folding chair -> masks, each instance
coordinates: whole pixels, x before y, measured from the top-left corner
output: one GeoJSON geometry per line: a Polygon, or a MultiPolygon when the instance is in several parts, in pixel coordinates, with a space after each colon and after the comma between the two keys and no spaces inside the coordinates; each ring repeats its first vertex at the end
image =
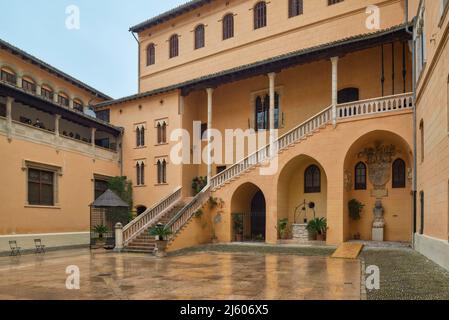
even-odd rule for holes
{"type": "Polygon", "coordinates": [[[21,249],[22,248],[17,246],[17,242],[15,241],[9,241],[9,243],[11,251],[10,256],[14,256],[21,255],[20,249],[21,251],[21,249]]]}
{"type": "Polygon", "coordinates": [[[35,247],[36,247],[35,252],[36,253],[45,253],[45,245],[42,244],[41,239],[34,239],[35,247]]]}

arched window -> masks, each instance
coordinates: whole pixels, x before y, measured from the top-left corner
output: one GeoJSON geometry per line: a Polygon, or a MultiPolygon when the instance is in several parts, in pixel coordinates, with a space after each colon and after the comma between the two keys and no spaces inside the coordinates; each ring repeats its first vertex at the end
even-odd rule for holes
{"type": "Polygon", "coordinates": [[[152,43],[148,45],[147,50],[147,66],[156,64],[155,63],[155,47],[154,43],[152,43]]]}
{"type": "Polygon", "coordinates": [[[167,139],[166,138],[166,128],[167,126],[165,122],[164,121],[161,127],[161,143],[166,143],[167,139]]]}
{"type": "Polygon", "coordinates": [[[136,145],[137,147],[141,147],[145,146],[145,127],[143,126],[138,126],[136,129],[136,145]]]}
{"type": "Polygon", "coordinates": [[[54,94],[52,89],[48,86],[42,86],[41,89],[41,96],[46,99],[52,101],[54,98],[54,94]]]}
{"type": "Polygon", "coordinates": [[[166,175],[167,175],[166,171],[167,163],[165,159],[163,160],[158,160],[157,163],[157,183],[160,184],[164,184],[167,182],[166,175]]]}
{"type": "Polygon", "coordinates": [[[84,109],[82,101],[78,100],[80,99],[75,99],[73,102],[73,108],[78,111],[81,112],[83,112],[83,108],[84,109]]]}
{"type": "Polygon", "coordinates": [[[2,68],[1,71],[0,76],[1,80],[15,86],[17,85],[17,77],[15,73],[11,70],[8,68],[2,68]]]}
{"type": "Polygon", "coordinates": [[[223,40],[225,40],[234,37],[234,16],[232,13],[224,16],[223,21],[223,40]]]}
{"type": "Polygon", "coordinates": [[[36,93],[36,86],[35,81],[28,77],[23,77],[22,80],[22,89],[25,91],[33,93],[36,93]]]}
{"type": "Polygon", "coordinates": [[[138,162],[136,165],[136,185],[140,185],[140,165],[138,162]]]}
{"type": "Polygon", "coordinates": [[[165,159],[164,159],[162,163],[162,183],[167,183],[167,163],[165,159]]]}
{"type": "Polygon", "coordinates": [[[267,12],[266,3],[265,1],[261,1],[256,4],[254,8],[254,29],[264,28],[267,24],[267,12]]]}
{"type": "Polygon", "coordinates": [[[172,58],[177,57],[179,54],[179,36],[176,34],[175,34],[171,36],[169,40],[169,57],[172,58]]]}
{"type": "MultiPolygon", "coordinates": [[[[270,98],[267,93],[263,98],[261,96],[257,96],[255,101],[256,123],[256,130],[265,130],[269,129],[269,112],[270,98]]],[[[275,128],[278,129],[279,127],[280,103],[280,98],[279,94],[275,91],[275,103],[274,114],[275,128]]]]}
{"type": "Polygon", "coordinates": [[[367,170],[366,166],[363,162],[359,162],[355,167],[355,190],[366,190],[367,188],[367,170]]]}
{"type": "Polygon", "coordinates": [[[304,193],[320,193],[321,191],[321,176],[320,169],[315,165],[311,165],[305,170],[304,177],[304,193]]]}
{"type": "Polygon", "coordinates": [[[289,0],[289,16],[290,18],[293,17],[303,14],[303,0],[289,0]]]}
{"type": "Polygon", "coordinates": [[[406,186],[406,165],[403,159],[397,159],[393,162],[392,169],[392,187],[395,188],[405,188],[406,186]]]}
{"type": "Polygon", "coordinates": [[[357,88],[344,88],[346,89],[339,90],[338,93],[338,104],[348,103],[351,102],[358,101],[359,99],[359,89],[357,88]]]}
{"type": "Polygon", "coordinates": [[[61,106],[68,107],[69,107],[69,99],[68,95],[62,92],[60,92],[58,96],[58,102],[61,106]]]}
{"type": "Polygon", "coordinates": [[[202,24],[201,24],[197,26],[194,31],[195,37],[195,49],[199,49],[204,47],[205,45],[205,26],[202,24]]]}

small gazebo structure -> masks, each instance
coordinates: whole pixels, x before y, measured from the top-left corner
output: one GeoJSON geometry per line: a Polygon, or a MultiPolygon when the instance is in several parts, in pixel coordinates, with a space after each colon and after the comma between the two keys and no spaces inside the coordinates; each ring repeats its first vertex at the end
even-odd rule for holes
{"type": "Polygon", "coordinates": [[[125,202],[116,194],[109,189],[96,199],[90,206],[90,243],[91,247],[105,245],[113,248],[115,243],[115,225],[120,222],[122,225],[126,225],[129,221],[129,205],[125,202]],[[107,228],[107,232],[103,236],[102,242],[99,239],[100,235],[93,230],[97,226],[103,226],[107,228]]]}

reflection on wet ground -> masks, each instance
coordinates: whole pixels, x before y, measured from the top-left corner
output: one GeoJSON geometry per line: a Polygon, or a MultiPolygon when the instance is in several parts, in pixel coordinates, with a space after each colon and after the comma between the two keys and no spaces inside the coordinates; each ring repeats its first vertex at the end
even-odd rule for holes
{"type": "Polygon", "coordinates": [[[221,299],[225,300],[274,299],[360,299],[360,262],[356,260],[341,260],[324,257],[308,257],[288,255],[240,253],[216,253],[204,252],[158,259],[148,255],[93,252],[86,250],[70,250],[50,253],[40,256],[4,257],[0,258],[0,299],[182,299],[221,299]],[[80,290],[66,290],[66,267],[74,265],[80,268],[80,290]]]}

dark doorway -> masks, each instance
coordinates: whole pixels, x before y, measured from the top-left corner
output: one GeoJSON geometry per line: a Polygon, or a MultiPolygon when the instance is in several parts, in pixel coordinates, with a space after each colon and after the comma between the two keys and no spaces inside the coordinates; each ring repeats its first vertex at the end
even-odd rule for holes
{"type": "Polygon", "coordinates": [[[139,216],[144,213],[147,209],[147,207],[143,206],[139,206],[136,208],[137,214],[137,216],[139,216]]]}
{"type": "Polygon", "coordinates": [[[253,198],[251,202],[251,236],[252,240],[257,240],[264,241],[266,234],[266,205],[265,198],[262,192],[258,191],[253,198]]]}
{"type": "Polygon", "coordinates": [[[351,102],[358,101],[359,99],[359,89],[357,88],[347,88],[340,90],[338,93],[338,104],[342,104],[351,102]]]}

